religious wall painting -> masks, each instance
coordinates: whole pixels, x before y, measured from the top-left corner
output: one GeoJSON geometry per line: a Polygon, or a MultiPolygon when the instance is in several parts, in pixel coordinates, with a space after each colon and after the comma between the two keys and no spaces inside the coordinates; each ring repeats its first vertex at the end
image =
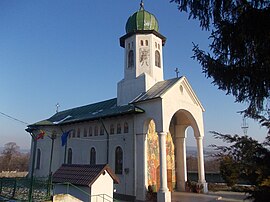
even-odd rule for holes
{"type": "MultiPolygon", "coordinates": [[[[158,191],[159,185],[159,164],[160,166],[159,159],[159,146],[158,135],[155,129],[155,124],[153,120],[151,120],[148,127],[147,140],[147,167],[148,185],[152,186],[152,187],[154,191],[158,191]]],[[[167,168],[168,186],[171,192],[175,187],[176,182],[175,171],[175,162],[174,145],[172,137],[170,133],[168,133],[166,137],[166,152],[167,168]]]]}
{"type": "Polygon", "coordinates": [[[155,124],[153,120],[151,120],[148,127],[147,140],[147,165],[148,185],[152,186],[155,191],[156,189],[157,181],[156,170],[159,165],[159,149],[158,136],[155,129],[155,124]]]}

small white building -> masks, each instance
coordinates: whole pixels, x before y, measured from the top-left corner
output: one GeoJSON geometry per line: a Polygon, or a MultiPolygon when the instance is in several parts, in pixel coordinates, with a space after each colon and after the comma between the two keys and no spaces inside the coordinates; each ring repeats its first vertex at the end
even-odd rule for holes
{"type": "Polygon", "coordinates": [[[54,191],[54,195],[61,194],[68,194],[75,197],[80,200],[85,202],[89,202],[93,201],[98,202],[109,201],[113,202],[113,192],[114,188],[113,183],[120,183],[118,178],[109,167],[108,165],[84,165],[74,164],[70,165],[64,164],[53,174],[54,191]]]}
{"type": "MultiPolygon", "coordinates": [[[[198,183],[204,187],[204,192],[207,192],[207,184],[205,180],[203,149],[203,140],[204,134],[203,115],[204,109],[188,81],[186,77],[175,78],[164,80],[163,73],[163,47],[166,41],[165,37],[159,33],[159,26],[156,17],[142,7],[129,18],[126,24],[126,34],[120,38],[120,45],[124,50],[124,78],[117,85],[117,97],[107,100],[58,112],[51,117],[47,119],[28,126],[28,131],[32,131],[35,137],[42,129],[46,133],[43,139],[39,139],[36,144],[36,152],[34,172],[35,176],[48,176],[50,171],[55,172],[63,163],[72,164],[109,164],[120,180],[119,184],[115,186],[117,194],[129,196],[138,200],[145,200],[146,193],[149,185],[158,193],[158,201],[170,201],[170,192],[175,190],[184,191],[187,179],[186,156],[186,146],[185,141],[187,128],[192,127],[197,144],[198,154],[198,183]],[[61,135],[65,132],[71,130],[66,146],[61,146],[61,135]],[[51,169],[49,163],[51,155],[51,169]]],[[[33,138],[31,154],[33,159],[35,141],[33,138]]]]}

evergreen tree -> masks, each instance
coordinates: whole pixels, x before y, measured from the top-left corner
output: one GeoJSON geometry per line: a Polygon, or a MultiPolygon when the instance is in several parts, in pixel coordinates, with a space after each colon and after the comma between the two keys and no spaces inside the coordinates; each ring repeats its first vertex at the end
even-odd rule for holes
{"type": "Polygon", "coordinates": [[[193,49],[194,53],[194,58],[198,60],[202,67],[203,73],[209,78],[213,78],[213,84],[218,86],[219,89],[226,91],[227,94],[232,94],[235,98],[236,102],[244,102],[248,103],[248,108],[243,111],[246,116],[260,120],[262,125],[268,127],[270,133],[270,125],[269,121],[270,113],[270,24],[270,0],[175,0],[170,1],[178,4],[178,10],[189,13],[189,18],[199,19],[202,29],[212,30],[210,37],[213,41],[210,45],[211,53],[201,50],[198,45],[194,45],[193,49]]]}

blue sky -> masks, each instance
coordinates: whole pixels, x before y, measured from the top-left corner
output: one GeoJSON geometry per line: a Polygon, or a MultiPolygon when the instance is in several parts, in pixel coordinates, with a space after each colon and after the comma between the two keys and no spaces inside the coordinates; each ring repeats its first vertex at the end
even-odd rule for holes
{"type": "MultiPolygon", "coordinates": [[[[124,52],[119,43],[119,38],[125,34],[125,25],[128,17],[139,9],[140,0],[109,0],[103,1],[89,0],[0,0],[0,111],[28,123],[32,123],[49,117],[54,114],[56,109],[55,105],[59,102],[62,110],[116,97],[116,85],[123,77],[124,52]]],[[[233,97],[228,95],[211,84],[211,79],[206,79],[198,62],[192,59],[192,42],[207,50],[210,42],[208,38],[209,32],[201,30],[198,20],[188,20],[187,14],[181,13],[177,10],[177,5],[166,0],[145,0],[145,9],[155,15],[159,21],[160,33],[168,38],[163,50],[164,70],[165,79],[176,77],[174,70],[178,66],[181,75],[186,76],[206,110],[204,114],[205,132],[205,146],[216,142],[208,131],[214,130],[222,133],[243,134],[241,129],[242,117],[236,112],[245,109],[245,104],[236,104],[233,97]]],[[[15,121],[0,114],[0,147],[11,141],[15,141],[22,148],[30,148],[30,135],[24,131],[26,125],[15,121]]],[[[248,134],[262,141],[266,135],[266,130],[259,127],[257,123],[252,120],[248,120],[249,127],[248,134]]],[[[196,145],[190,134],[188,140],[188,145],[196,145]]]]}

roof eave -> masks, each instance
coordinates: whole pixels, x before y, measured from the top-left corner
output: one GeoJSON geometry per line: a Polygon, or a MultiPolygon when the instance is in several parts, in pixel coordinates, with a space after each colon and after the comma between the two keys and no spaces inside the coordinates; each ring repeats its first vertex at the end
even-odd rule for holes
{"type": "Polygon", "coordinates": [[[158,32],[154,30],[137,30],[126,34],[120,38],[120,46],[124,48],[125,48],[125,40],[131,36],[135,34],[153,34],[162,39],[162,45],[164,46],[166,41],[166,37],[161,34],[158,32]]]}

